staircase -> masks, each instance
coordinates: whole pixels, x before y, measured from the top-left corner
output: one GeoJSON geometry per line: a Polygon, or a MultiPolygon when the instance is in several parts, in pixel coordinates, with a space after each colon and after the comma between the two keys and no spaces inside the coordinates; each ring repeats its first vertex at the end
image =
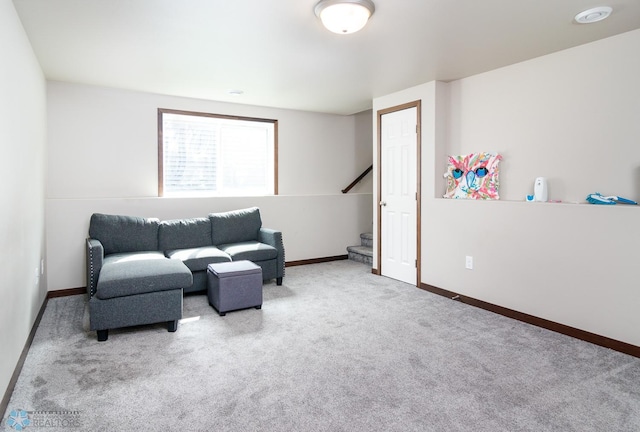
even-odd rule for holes
{"type": "Polygon", "coordinates": [[[360,236],[361,244],[357,246],[347,246],[348,255],[348,259],[363,263],[372,266],[373,258],[373,237],[372,233],[362,233],[360,236]]]}

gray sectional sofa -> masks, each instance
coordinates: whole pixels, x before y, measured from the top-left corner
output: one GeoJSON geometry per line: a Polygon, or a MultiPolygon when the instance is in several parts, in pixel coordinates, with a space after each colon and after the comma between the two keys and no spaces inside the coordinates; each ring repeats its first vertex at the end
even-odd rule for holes
{"type": "Polygon", "coordinates": [[[168,322],[168,331],[175,331],[182,316],[182,294],[207,290],[207,266],[212,263],[249,260],[261,267],[263,280],[275,279],[280,286],[284,275],[284,249],[281,231],[263,228],[259,210],[255,207],[223,213],[210,213],[208,217],[162,221],[158,219],[96,213],[90,218],[89,235],[86,241],[87,288],[89,297],[90,329],[98,331],[98,340],[103,341],[108,339],[108,329],[161,322],[168,322]]]}

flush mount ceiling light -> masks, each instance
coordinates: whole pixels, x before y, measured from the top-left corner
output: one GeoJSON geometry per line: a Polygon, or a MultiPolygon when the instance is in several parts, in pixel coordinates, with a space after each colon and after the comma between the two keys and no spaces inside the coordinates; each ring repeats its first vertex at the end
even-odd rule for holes
{"type": "Polygon", "coordinates": [[[577,23],[584,24],[594,23],[606,19],[610,15],[612,11],[611,7],[604,6],[602,7],[598,7],[586,10],[580,13],[575,16],[575,20],[577,23]]]}
{"type": "Polygon", "coordinates": [[[348,34],[356,32],[363,28],[375,10],[375,4],[370,0],[321,0],[315,7],[314,12],[321,20],[324,26],[329,30],[335,33],[342,34],[348,34]]]}

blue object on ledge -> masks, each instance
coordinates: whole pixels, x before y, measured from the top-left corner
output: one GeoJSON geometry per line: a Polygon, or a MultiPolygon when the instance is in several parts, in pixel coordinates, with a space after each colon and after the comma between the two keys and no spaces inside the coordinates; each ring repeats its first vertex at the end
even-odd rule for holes
{"type": "Polygon", "coordinates": [[[607,205],[613,205],[617,203],[623,204],[634,205],[638,205],[635,201],[617,196],[604,196],[599,193],[595,193],[587,196],[586,201],[592,204],[607,205]]]}

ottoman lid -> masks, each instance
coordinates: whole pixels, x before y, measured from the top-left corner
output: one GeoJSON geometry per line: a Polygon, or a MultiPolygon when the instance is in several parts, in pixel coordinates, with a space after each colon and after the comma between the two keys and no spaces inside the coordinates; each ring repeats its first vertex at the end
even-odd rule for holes
{"type": "Polygon", "coordinates": [[[261,273],[261,267],[250,261],[244,260],[237,261],[218,263],[213,263],[208,265],[208,270],[214,274],[219,278],[222,278],[235,276],[248,274],[261,273]]]}

